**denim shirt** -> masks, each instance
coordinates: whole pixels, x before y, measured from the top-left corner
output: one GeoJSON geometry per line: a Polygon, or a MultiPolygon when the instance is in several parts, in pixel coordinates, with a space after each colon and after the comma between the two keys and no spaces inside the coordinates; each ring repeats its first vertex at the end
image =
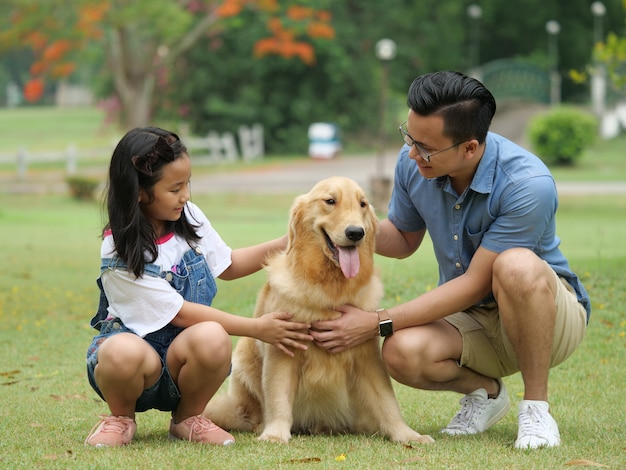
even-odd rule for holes
{"type": "MultiPolygon", "coordinates": [[[[144,268],[144,274],[165,279],[185,300],[210,306],[217,292],[217,285],[204,256],[199,248],[188,250],[175,270],[162,271],[159,266],[152,264],[146,264],[144,268]]],[[[108,317],[108,303],[100,277],[96,280],[100,291],[99,309],[90,322],[91,326],[99,330],[103,321],[108,317]]],[[[117,257],[101,259],[101,274],[108,269],[125,269],[127,265],[117,257]]]]}
{"type": "MultiPolygon", "coordinates": [[[[558,204],[556,186],[550,171],[539,158],[505,138],[489,132],[486,142],[486,148],[469,187],[459,196],[452,187],[448,176],[428,180],[420,174],[416,163],[408,157],[410,146],[403,145],[396,166],[393,192],[388,211],[388,219],[400,230],[408,232],[427,230],[432,241],[439,268],[439,285],[463,274],[479,246],[497,253],[516,247],[528,248],[549,264],[556,273],[566,279],[576,292],[578,300],[586,308],[588,321],[591,312],[589,296],[579,279],[571,270],[567,260],[559,249],[560,240],[556,234],[555,214],[558,204]]],[[[494,301],[491,294],[480,303],[494,301]]]]}

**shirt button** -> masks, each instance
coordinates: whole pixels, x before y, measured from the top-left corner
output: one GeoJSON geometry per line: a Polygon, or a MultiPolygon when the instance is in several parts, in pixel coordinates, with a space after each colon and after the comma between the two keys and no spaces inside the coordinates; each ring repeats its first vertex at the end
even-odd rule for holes
{"type": "Polygon", "coordinates": [[[172,280],[173,276],[172,273],[170,273],[168,272],[165,277],[165,278],[168,282],[172,280]]]}
{"type": "Polygon", "coordinates": [[[461,264],[457,262],[455,265],[457,268],[461,268],[461,264]]]}
{"type": "Polygon", "coordinates": [[[456,210],[458,210],[462,207],[458,204],[456,204],[455,207],[456,210]]]}
{"type": "Polygon", "coordinates": [[[458,235],[454,235],[453,238],[456,242],[458,239],[458,235]]]}
{"type": "Polygon", "coordinates": [[[201,249],[199,248],[201,247],[195,247],[195,249],[194,250],[196,254],[201,255],[202,253],[201,249]]]}

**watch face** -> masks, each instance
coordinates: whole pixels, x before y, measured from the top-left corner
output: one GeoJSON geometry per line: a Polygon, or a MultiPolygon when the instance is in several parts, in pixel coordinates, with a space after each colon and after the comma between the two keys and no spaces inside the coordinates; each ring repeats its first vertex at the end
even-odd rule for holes
{"type": "Polygon", "coordinates": [[[393,334],[393,324],[391,320],[386,320],[379,323],[379,330],[380,336],[384,337],[389,336],[393,334]]]}

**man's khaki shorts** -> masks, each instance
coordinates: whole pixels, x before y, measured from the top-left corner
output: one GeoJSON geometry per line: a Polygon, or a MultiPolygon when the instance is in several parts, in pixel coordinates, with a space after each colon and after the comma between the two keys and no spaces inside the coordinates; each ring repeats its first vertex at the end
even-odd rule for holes
{"type": "MultiPolygon", "coordinates": [[[[444,319],[458,329],[462,336],[463,342],[463,351],[458,365],[467,367],[486,376],[496,378],[507,376],[519,371],[519,367],[516,355],[511,344],[503,330],[496,302],[471,308],[464,312],[455,313],[444,319]]],[[[584,338],[586,330],[586,312],[583,306],[578,302],[575,291],[566,280],[559,277],[555,274],[558,280],[555,301],[557,308],[552,354],[551,367],[558,365],[571,355],[584,338]]]]}

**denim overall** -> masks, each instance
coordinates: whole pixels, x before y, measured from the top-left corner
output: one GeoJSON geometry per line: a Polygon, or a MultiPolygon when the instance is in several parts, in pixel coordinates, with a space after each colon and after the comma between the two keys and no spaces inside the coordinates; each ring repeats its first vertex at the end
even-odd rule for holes
{"type": "MultiPolygon", "coordinates": [[[[194,248],[185,253],[180,264],[167,271],[161,271],[160,267],[148,263],[144,268],[144,275],[164,278],[185,300],[210,306],[217,291],[217,286],[206,261],[199,248],[194,248]]],[[[159,381],[144,391],[137,401],[135,410],[139,412],[157,408],[162,411],[174,411],[180,400],[180,394],[167,369],[166,356],[169,345],[183,329],[169,324],[159,330],[148,334],[143,339],[149,343],[161,357],[163,368],[159,381]]],[[[124,332],[133,333],[118,318],[110,318],[107,309],[109,304],[103,289],[101,279],[97,278],[97,284],[100,290],[100,298],[98,310],[90,322],[91,326],[100,331],[99,335],[95,336],[87,352],[87,369],[89,381],[93,389],[104,399],[95,381],[94,370],[98,361],[97,356],[98,348],[105,339],[115,334],[124,332]]],[[[118,257],[103,258],[101,264],[101,274],[108,269],[123,269],[127,266],[118,257]]]]}

